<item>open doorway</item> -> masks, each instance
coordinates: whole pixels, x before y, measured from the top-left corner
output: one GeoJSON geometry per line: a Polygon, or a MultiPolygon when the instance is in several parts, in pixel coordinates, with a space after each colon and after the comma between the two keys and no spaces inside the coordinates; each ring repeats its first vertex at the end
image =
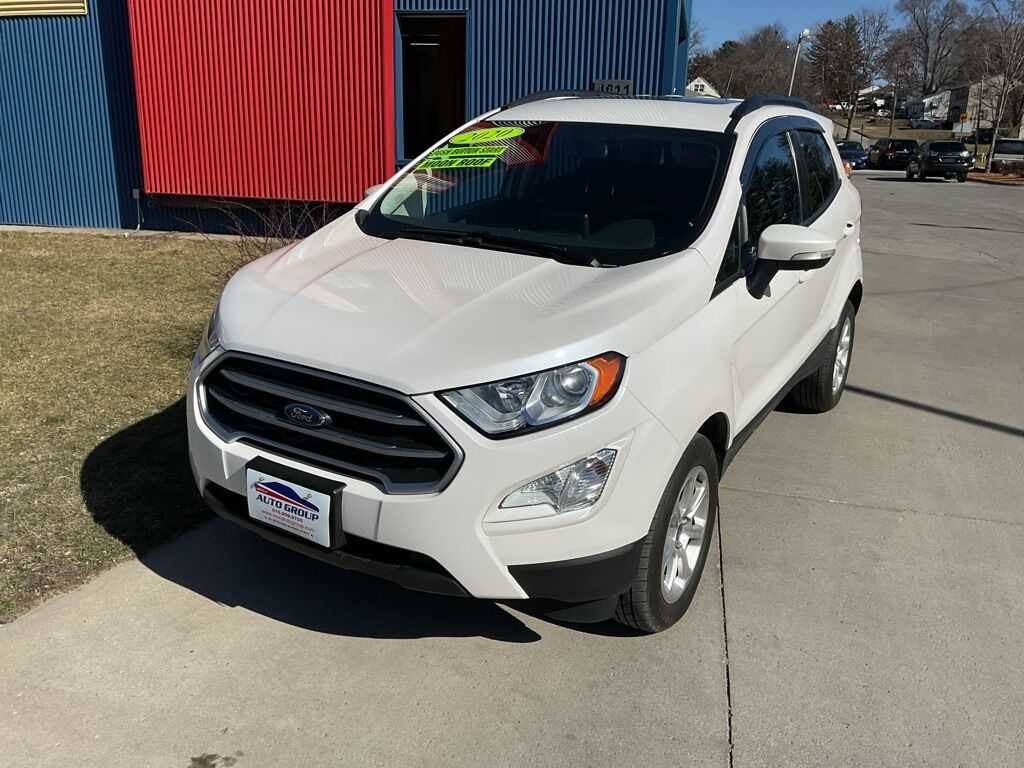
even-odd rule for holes
{"type": "Polygon", "coordinates": [[[466,20],[464,15],[435,15],[412,14],[398,16],[401,39],[402,109],[402,154],[406,159],[414,157],[465,121],[466,20]]]}

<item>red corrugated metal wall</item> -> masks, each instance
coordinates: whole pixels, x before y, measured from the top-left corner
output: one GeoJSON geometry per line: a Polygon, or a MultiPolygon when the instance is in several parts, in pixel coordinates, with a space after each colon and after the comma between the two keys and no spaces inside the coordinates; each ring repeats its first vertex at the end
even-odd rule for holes
{"type": "Polygon", "coordinates": [[[145,189],[149,193],[291,200],[359,201],[366,187],[386,179],[394,170],[393,12],[390,0],[129,0],[131,31],[145,189]]]}

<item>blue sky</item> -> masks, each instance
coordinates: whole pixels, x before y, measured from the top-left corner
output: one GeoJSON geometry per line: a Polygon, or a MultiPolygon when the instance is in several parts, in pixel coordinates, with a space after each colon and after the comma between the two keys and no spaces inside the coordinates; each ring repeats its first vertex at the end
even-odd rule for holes
{"type": "Polygon", "coordinates": [[[795,36],[804,27],[812,28],[816,22],[838,17],[855,11],[862,6],[887,7],[888,3],[857,0],[818,0],[812,4],[804,0],[777,0],[773,3],[762,0],[693,0],[692,17],[705,31],[705,48],[712,49],[728,39],[735,39],[754,27],[779,21],[795,36]]]}

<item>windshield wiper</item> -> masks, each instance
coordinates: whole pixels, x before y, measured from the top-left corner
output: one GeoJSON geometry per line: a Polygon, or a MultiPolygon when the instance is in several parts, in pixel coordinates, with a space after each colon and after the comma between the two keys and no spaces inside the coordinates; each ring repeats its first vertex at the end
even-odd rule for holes
{"type": "Polygon", "coordinates": [[[502,250],[546,257],[567,264],[600,267],[604,266],[601,262],[570,250],[564,246],[498,234],[482,230],[463,231],[459,230],[435,229],[423,227],[402,227],[396,232],[396,236],[417,239],[430,240],[474,247],[492,247],[502,250]]]}

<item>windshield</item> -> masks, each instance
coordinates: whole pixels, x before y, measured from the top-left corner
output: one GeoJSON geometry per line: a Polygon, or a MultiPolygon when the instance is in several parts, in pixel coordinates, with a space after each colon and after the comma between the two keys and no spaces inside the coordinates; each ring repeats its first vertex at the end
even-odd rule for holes
{"type": "Polygon", "coordinates": [[[964,144],[957,142],[934,142],[929,145],[929,150],[933,152],[958,153],[967,152],[966,148],[964,144]]]}
{"type": "Polygon", "coordinates": [[[383,237],[412,237],[450,242],[462,232],[460,244],[517,251],[555,258],[561,251],[574,262],[614,266],[636,263],[685,249],[701,232],[717,198],[732,138],[723,133],[612,124],[557,122],[481,122],[433,150],[388,190],[359,224],[367,234],[383,237]]]}
{"type": "Polygon", "coordinates": [[[863,147],[861,143],[856,141],[842,141],[837,144],[838,149],[842,151],[863,151],[863,147]]]}
{"type": "Polygon", "coordinates": [[[1024,154],[1024,140],[1007,140],[997,140],[995,150],[996,153],[1014,154],[1024,154]]]}

